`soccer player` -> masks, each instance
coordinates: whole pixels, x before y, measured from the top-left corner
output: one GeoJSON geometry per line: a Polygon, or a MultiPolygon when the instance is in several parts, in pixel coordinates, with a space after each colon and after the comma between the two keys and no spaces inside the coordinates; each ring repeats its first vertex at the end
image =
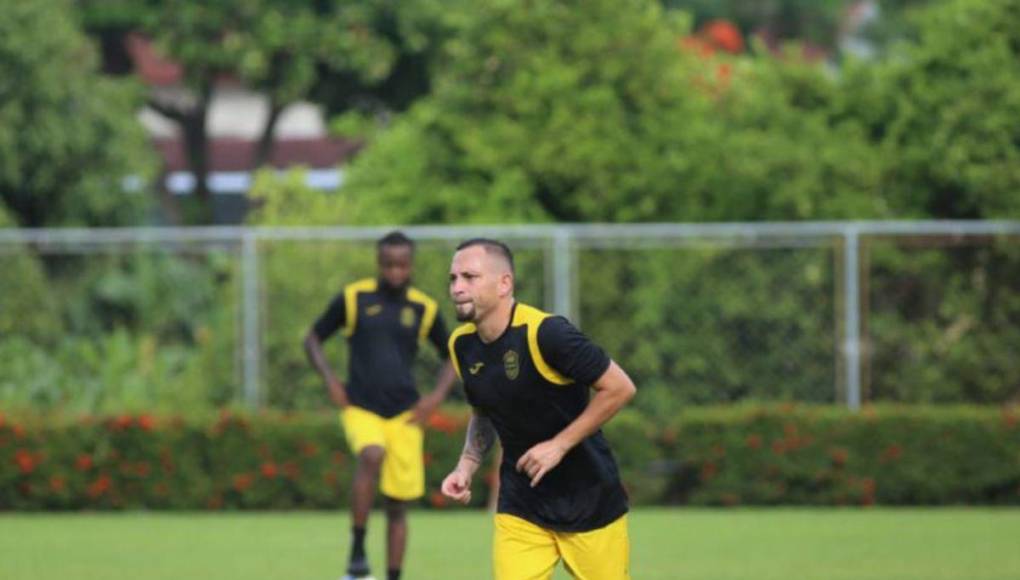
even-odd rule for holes
{"type": "Polygon", "coordinates": [[[399,579],[407,538],[406,503],[424,495],[423,426],[428,417],[450,392],[457,376],[447,360],[437,376],[437,387],[427,396],[419,397],[412,374],[412,366],[421,340],[428,339],[445,359],[448,334],[438,310],[436,301],[410,285],[413,267],[414,243],[401,233],[394,231],[377,242],[378,277],[348,284],[332,301],[305,338],[306,351],[312,364],[325,381],[331,399],[340,409],[340,419],[352,452],[357,456],[357,466],[352,488],[351,509],[353,524],[348,576],[357,578],[370,576],[364,545],[367,520],[375,495],[376,481],[385,499],[387,522],[387,563],[389,580],[399,579]],[[346,384],[336,377],[323,352],[322,343],[342,328],[349,346],[349,380],[346,384]]]}
{"type": "Polygon", "coordinates": [[[457,501],[469,502],[471,480],[497,435],[503,449],[493,551],[493,564],[495,580],[550,579],[560,558],[574,578],[585,580],[620,580],[629,578],[629,546],[626,515],[628,507],[615,460],[599,428],[635,395],[635,386],[622,369],[563,317],[553,316],[513,299],[515,277],[512,251],[504,244],[495,240],[475,239],[463,242],[453,257],[450,273],[450,291],[459,321],[468,323],[453,331],[449,343],[452,363],[462,379],[468,400],[473,408],[464,449],[455,469],[443,480],[442,493],[457,501]]]}

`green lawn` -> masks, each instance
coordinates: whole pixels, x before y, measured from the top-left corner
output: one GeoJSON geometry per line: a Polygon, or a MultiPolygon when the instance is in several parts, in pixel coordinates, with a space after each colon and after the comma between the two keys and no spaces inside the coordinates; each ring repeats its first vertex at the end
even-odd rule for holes
{"type": "MultiPolygon", "coordinates": [[[[901,579],[1017,580],[1020,576],[1020,510],[939,509],[923,510],[841,510],[819,509],[733,510],[678,510],[638,510],[631,515],[632,570],[635,580],[672,579],[724,580],[901,579]]],[[[288,579],[335,579],[342,574],[348,524],[345,515],[324,513],[226,514],[0,514],[0,578],[15,580],[54,579],[95,580],[195,578],[225,580],[288,579]]],[[[490,515],[479,512],[413,512],[406,579],[475,580],[489,578],[490,515]]],[[[375,571],[382,572],[382,520],[376,516],[370,527],[370,549],[375,571]]]]}

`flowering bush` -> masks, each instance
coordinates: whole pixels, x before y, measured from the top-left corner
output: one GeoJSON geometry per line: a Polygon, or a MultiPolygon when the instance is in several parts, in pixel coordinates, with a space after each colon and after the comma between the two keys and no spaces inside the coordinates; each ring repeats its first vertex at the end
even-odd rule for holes
{"type": "MultiPolygon", "coordinates": [[[[772,504],[858,505],[883,504],[1020,504],[1020,413],[996,408],[894,407],[868,409],[856,414],[832,407],[739,406],[690,409],[667,423],[654,424],[632,409],[620,414],[605,428],[633,504],[691,503],[701,505],[772,504]]],[[[236,509],[345,508],[354,464],[334,413],[222,413],[187,416],[118,415],[110,417],[0,416],[0,509],[236,509]]],[[[429,419],[426,441],[426,494],[420,504],[439,509],[453,506],[437,490],[461,452],[468,411],[452,406],[429,419]]],[[[496,472],[488,465],[475,479],[474,506],[484,505],[496,472]]]]}

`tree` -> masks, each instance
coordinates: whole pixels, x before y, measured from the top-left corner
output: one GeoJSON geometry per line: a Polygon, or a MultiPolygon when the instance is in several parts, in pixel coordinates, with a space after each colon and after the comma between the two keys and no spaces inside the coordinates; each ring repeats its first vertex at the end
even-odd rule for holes
{"type": "Polygon", "coordinates": [[[220,0],[198,3],[182,0],[151,1],[142,8],[135,2],[121,10],[111,10],[106,1],[84,1],[85,20],[100,38],[121,37],[127,30],[144,30],[163,53],[183,67],[187,97],[151,95],[148,105],[180,126],[190,166],[196,177],[200,221],[209,218],[207,115],[216,82],[230,76],[268,98],[268,112],[252,163],[253,169],[264,165],[271,156],[276,124],[288,105],[310,97],[324,103],[330,113],[340,113],[354,107],[375,109],[404,106],[428,88],[424,55],[435,27],[433,22],[445,13],[430,2],[401,3],[399,7],[389,1],[354,2],[338,0],[310,3],[281,0],[220,0]]]}
{"type": "Polygon", "coordinates": [[[955,0],[935,5],[920,16],[918,40],[900,45],[887,61],[873,66],[858,64],[847,69],[843,96],[835,114],[854,119],[866,128],[868,136],[882,152],[884,191],[899,215],[947,219],[1014,218],[1020,216],[1020,66],[1020,0],[955,0]]]}
{"type": "Polygon", "coordinates": [[[139,222],[150,200],[140,191],[127,191],[124,186],[125,178],[140,178],[144,184],[152,166],[143,130],[134,118],[140,95],[132,84],[99,76],[95,49],[76,25],[68,2],[0,0],[0,197],[21,226],[94,225],[118,225],[139,222]]]}
{"type": "Polygon", "coordinates": [[[688,27],[654,3],[634,0],[623,5],[607,1],[583,3],[535,1],[524,11],[514,2],[496,2],[474,12],[448,45],[446,65],[437,75],[432,94],[421,101],[353,163],[346,189],[351,196],[372,199],[383,219],[414,222],[555,220],[560,221],[692,221],[874,217],[885,209],[870,193],[877,186],[877,161],[860,128],[849,121],[834,122],[827,107],[838,92],[835,81],[820,67],[793,60],[784,63],[766,55],[750,57],[706,56],[679,47],[688,27]]]}

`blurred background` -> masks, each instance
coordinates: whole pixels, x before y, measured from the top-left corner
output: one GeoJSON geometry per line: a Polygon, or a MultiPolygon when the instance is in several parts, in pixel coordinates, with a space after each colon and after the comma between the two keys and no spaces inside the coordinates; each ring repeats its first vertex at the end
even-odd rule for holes
{"type": "MultiPolygon", "coordinates": [[[[342,285],[374,273],[374,240],[398,226],[420,241],[415,283],[439,300],[452,323],[445,287],[449,256],[458,240],[481,232],[506,238],[519,254],[519,299],[571,317],[633,375],[641,394],[610,429],[636,504],[1020,504],[1020,108],[1020,0],[400,0],[0,0],[0,509],[340,507],[350,465],[323,386],[305,359],[300,340],[342,285]]],[[[430,483],[456,459],[466,410],[456,399],[432,421],[430,483]]],[[[440,360],[429,350],[420,366],[420,383],[428,389],[440,360]]],[[[332,340],[333,363],[345,370],[346,347],[332,340]]],[[[445,507],[434,494],[423,505],[445,507]]]]}

